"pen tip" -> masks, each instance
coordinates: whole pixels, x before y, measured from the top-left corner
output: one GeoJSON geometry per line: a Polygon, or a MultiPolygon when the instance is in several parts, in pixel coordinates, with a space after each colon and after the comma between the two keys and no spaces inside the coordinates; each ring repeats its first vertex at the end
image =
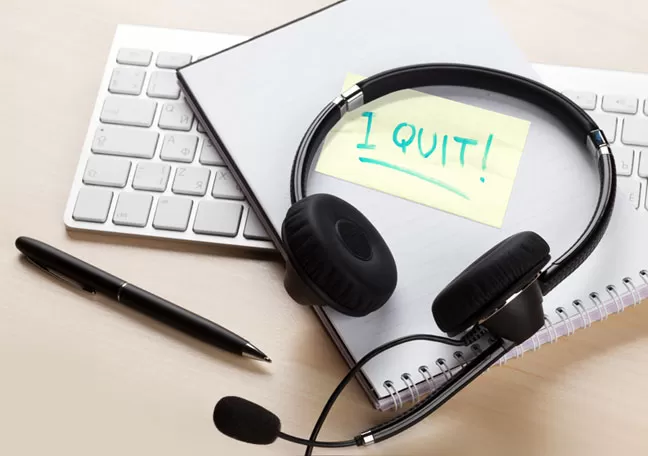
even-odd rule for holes
{"type": "Polygon", "coordinates": [[[270,363],[272,362],[270,358],[264,353],[256,347],[250,343],[247,343],[245,349],[243,350],[242,355],[253,359],[260,360],[270,363]]]}

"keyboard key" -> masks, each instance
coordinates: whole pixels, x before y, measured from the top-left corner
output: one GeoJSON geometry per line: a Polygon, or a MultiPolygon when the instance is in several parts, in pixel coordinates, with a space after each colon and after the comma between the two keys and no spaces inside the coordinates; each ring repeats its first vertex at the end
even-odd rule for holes
{"type": "Polygon", "coordinates": [[[148,219],[153,198],[151,195],[141,193],[129,192],[124,192],[119,195],[113,217],[113,222],[117,225],[122,225],[140,227],[146,226],[148,219]]]}
{"type": "Polygon", "coordinates": [[[644,150],[640,152],[640,157],[639,162],[638,173],[640,177],[648,177],[648,151],[644,150]]]}
{"type": "Polygon", "coordinates": [[[248,215],[243,234],[245,238],[249,239],[262,240],[269,240],[270,238],[265,230],[256,214],[250,208],[248,215]]]}
{"type": "Polygon", "coordinates": [[[198,139],[196,136],[180,134],[166,134],[164,138],[161,150],[160,157],[163,160],[189,163],[193,161],[195,154],[198,139]]]}
{"type": "Polygon", "coordinates": [[[236,182],[228,169],[224,167],[218,167],[215,171],[215,177],[212,192],[212,196],[215,198],[219,198],[243,200],[244,196],[236,182]]]}
{"type": "Polygon", "coordinates": [[[224,165],[224,163],[220,156],[209,139],[205,138],[203,143],[199,160],[201,164],[210,165],[224,165]]]}
{"type": "Polygon", "coordinates": [[[146,73],[143,69],[136,68],[121,67],[113,70],[108,89],[111,93],[123,94],[140,95],[146,73]]]}
{"type": "Polygon", "coordinates": [[[218,235],[232,237],[236,236],[240,223],[243,206],[239,204],[230,203],[222,201],[201,201],[199,204],[193,229],[196,233],[205,234],[218,235]]]}
{"type": "Polygon", "coordinates": [[[127,48],[123,48],[118,51],[117,62],[121,64],[125,64],[141,66],[149,66],[152,57],[152,53],[150,50],[127,48]]]}
{"type": "Polygon", "coordinates": [[[140,162],[137,166],[132,185],[135,190],[145,190],[163,192],[166,188],[170,172],[170,166],[165,164],[148,162],[140,162]]]}
{"type": "Polygon", "coordinates": [[[154,228],[163,230],[180,231],[186,231],[193,203],[191,199],[178,197],[160,197],[157,207],[153,223],[154,228]]]}
{"type": "Polygon", "coordinates": [[[615,161],[616,167],[616,171],[617,175],[622,176],[630,176],[632,173],[634,157],[634,152],[632,148],[620,147],[614,147],[612,150],[615,161]]]}
{"type": "Polygon", "coordinates": [[[151,97],[173,99],[178,99],[180,95],[180,90],[175,73],[168,71],[154,71],[151,75],[147,91],[147,95],[151,97]]]}
{"type": "Polygon", "coordinates": [[[624,119],[621,139],[624,144],[643,146],[648,146],[648,118],[634,117],[624,119]]]}
{"type": "Polygon", "coordinates": [[[647,117],[648,115],[648,97],[644,102],[644,113],[647,117]]]}
{"type": "Polygon", "coordinates": [[[572,90],[568,91],[564,91],[563,94],[569,98],[582,108],[588,110],[593,110],[596,106],[597,96],[595,93],[591,92],[575,91],[572,90]]]}
{"type": "Polygon", "coordinates": [[[121,159],[109,157],[93,156],[88,159],[84,173],[83,180],[84,184],[103,186],[118,187],[123,188],[126,184],[129,174],[131,166],[130,160],[121,159]]]}
{"type": "Polygon", "coordinates": [[[156,101],[145,99],[124,97],[120,96],[110,96],[105,100],[100,117],[101,122],[106,123],[147,127],[151,126],[153,121],[157,105],[156,101]]]}
{"type": "Polygon", "coordinates": [[[160,52],[157,57],[156,64],[158,67],[163,68],[175,69],[188,64],[191,62],[191,56],[190,54],[171,52],[160,52]]]}
{"type": "Polygon", "coordinates": [[[193,114],[188,105],[183,102],[176,102],[172,103],[165,103],[162,109],[158,124],[160,128],[185,131],[190,131],[193,121],[193,114]]]}
{"type": "Polygon", "coordinates": [[[108,214],[112,200],[113,192],[105,189],[85,187],[79,191],[73,213],[73,220],[99,223],[103,223],[107,220],[108,214]]]}
{"type": "Polygon", "coordinates": [[[197,167],[178,167],[175,176],[172,188],[173,193],[189,195],[201,196],[205,195],[207,187],[209,182],[210,172],[209,168],[197,167]]]}
{"type": "Polygon", "coordinates": [[[595,122],[597,123],[598,127],[604,131],[606,137],[610,143],[615,141],[616,137],[617,122],[617,118],[616,116],[598,113],[590,113],[590,115],[595,122]]]}
{"type": "Polygon", "coordinates": [[[641,183],[638,181],[631,178],[624,177],[620,177],[617,179],[619,190],[626,194],[628,201],[632,204],[633,208],[638,209],[641,189],[641,183]]]}
{"type": "Polygon", "coordinates": [[[91,151],[98,154],[102,154],[124,156],[139,158],[153,158],[158,140],[158,132],[133,128],[111,127],[99,127],[95,134],[91,148],[91,151]]]}
{"type": "Polygon", "coordinates": [[[602,110],[609,112],[631,114],[637,114],[638,99],[636,97],[623,95],[603,95],[602,110]]]}

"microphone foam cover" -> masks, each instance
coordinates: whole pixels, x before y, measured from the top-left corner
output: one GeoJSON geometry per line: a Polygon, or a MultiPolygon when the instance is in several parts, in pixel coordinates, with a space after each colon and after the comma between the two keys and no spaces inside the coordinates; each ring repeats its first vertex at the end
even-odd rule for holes
{"type": "Polygon", "coordinates": [[[279,418],[271,412],[264,408],[254,403],[238,397],[230,396],[219,400],[214,409],[213,418],[214,424],[220,432],[234,439],[248,443],[260,445],[265,445],[273,443],[279,435],[281,426],[279,418]]]}

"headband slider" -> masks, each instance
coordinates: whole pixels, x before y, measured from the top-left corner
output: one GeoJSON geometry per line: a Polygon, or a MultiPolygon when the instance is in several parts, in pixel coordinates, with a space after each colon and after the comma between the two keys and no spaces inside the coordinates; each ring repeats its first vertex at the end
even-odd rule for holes
{"type": "Polygon", "coordinates": [[[589,151],[594,155],[598,157],[605,154],[610,154],[611,152],[608,141],[603,131],[599,129],[590,131],[586,138],[586,145],[589,151]]]}
{"type": "Polygon", "coordinates": [[[356,85],[354,85],[348,89],[341,94],[333,100],[333,104],[338,106],[342,115],[359,107],[364,104],[364,97],[361,89],[356,85]]]}

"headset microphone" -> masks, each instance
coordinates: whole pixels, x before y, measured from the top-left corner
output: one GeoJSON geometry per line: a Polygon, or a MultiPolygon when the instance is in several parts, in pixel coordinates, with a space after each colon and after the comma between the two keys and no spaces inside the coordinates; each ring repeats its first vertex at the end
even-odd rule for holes
{"type": "Polygon", "coordinates": [[[354,445],[354,441],[326,442],[319,442],[303,439],[280,432],[281,424],[279,418],[268,410],[256,404],[239,397],[229,396],[219,400],[214,409],[213,418],[214,423],[218,430],[227,436],[246,443],[261,445],[267,445],[272,443],[278,438],[304,445],[324,447],[345,447],[354,445]]]}
{"type": "Polygon", "coordinates": [[[271,444],[276,440],[280,433],[281,424],[279,418],[271,412],[260,406],[244,399],[237,397],[230,396],[220,399],[214,408],[213,419],[214,423],[218,430],[224,434],[234,439],[248,443],[263,445],[271,444]]]}
{"type": "Polygon", "coordinates": [[[333,405],[346,386],[366,363],[380,354],[398,345],[417,340],[441,343],[453,346],[464,346],[480,338],[486,332],[480,327],[468,332],[460,341],[435,335],[419,334],[399,338],[375,348],[358,361],[348,372],[331,395],[320,416],[310,439],[304,439],[281,432],[281,424],[279,418],[268,410],[254,403],[238,397],[230,396],[220,399],[214,408],[213,421],[219,431],[230,437],[243,442],[261,445],[271,444],[278,438],[306,446],[308,455],[313,447],[334,448],[361,446],[387,439],[401,432],[428,415],[482,372],[512,347],[511,343],[500,341],[487,348],[470,362],[441,389],[398,418],[357,435],[353,439],[329,442],[316,440],[319,430],[333,405]]]}

